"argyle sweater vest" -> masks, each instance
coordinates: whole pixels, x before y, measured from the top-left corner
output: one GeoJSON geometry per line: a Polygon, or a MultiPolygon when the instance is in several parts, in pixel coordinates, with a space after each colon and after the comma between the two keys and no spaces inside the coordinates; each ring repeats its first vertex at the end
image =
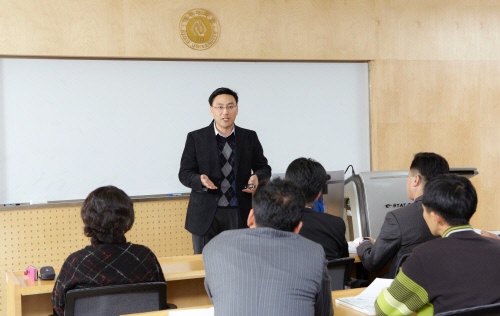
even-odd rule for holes
{"type": "Polygon", "coordinates": [[[231,135],[226,138],[218,134],[217,136],[218,149],[219,157],[221,165],[221,171],[224,177],[221,183],[220,188],[222,192],[222,196],[219,200],[218,205],[220,207],[236,207],[238,206],[236,194],[236,178],[234,170],[235,160],[235,136],[233,132],[231,135]]]}

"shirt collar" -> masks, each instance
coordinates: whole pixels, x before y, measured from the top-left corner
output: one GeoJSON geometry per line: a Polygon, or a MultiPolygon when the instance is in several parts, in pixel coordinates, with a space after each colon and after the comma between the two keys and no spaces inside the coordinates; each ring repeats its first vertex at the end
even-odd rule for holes
{"type": "MultiPolygon", "coordinates": [[[[221,134],[219,132],[216,128],[216,125],[215,120],[213,124],[215,135],[215,136],[219,135],[225,138],[226,138],[226,136],[224,136],[221,134]]],[[[233,125],[233,128],[231,132],[227,137],[231,136],[229,135],[235,134],[235,125],[233,125]]]]}
{"type": "Polygon", "coordinates": [[[459,226],[456,226],[448,228],[443,234],[442,237],[445,238],[454,233],[458,232],[469,231],[473,231],[473,229],[471,225],[463,225],[459,226]]]}

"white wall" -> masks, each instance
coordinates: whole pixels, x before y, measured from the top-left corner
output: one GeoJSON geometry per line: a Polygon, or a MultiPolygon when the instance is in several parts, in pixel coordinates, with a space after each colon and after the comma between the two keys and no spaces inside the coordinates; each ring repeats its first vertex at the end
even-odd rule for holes
{"type": "Polygon", "coordinates": [[[177,173],[186,135],[189,131],[207,126],[211,121],[207,98],[217,87],[226,86],[238,92],[240,98],[237,125],[257,131],[267,157],[274,173],[284,172],[288,164],[297,157],[311,157],[321,162],[327,170],[345,169],[351,163],[358,172],[370,170],[369,143],[369,89],[367,63],[209,62],[177,61],[19,59],[0,59],[0,146],[0,203],[25,203],[31,200],[46,201],[81,199],[98,186],[112,184],[121,188],[131,196],[141,195],[190,192],[178,180],[177,173]]]}

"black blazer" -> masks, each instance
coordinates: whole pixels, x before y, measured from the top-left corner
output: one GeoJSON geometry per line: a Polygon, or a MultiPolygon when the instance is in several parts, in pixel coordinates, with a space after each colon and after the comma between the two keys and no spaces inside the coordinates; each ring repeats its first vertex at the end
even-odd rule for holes
{"type": "Polygon", "coordinates": [[[325,256],[328,261],[349,256],[348,248],[348,244],[345,237],[346,227],[342,218],[330,214],[315,212],[310,209],[305,208],[302,213],[302,221],[303,225],[299,232],[300,235],[317,243],[323,246],[325,252],[325,256]]]}
{"type": "MultiPolygon", "coordinates": [[[[191,192],[186,217],[185,228],[194,235],[202,235],[207,232],[213,220],[221,194],[221,190],[208,190],[201,185],[200,174],[206,174],[219,189],[223,178],[218,151],[218,147],[214,129],[214,121],[209,126],[189,133],[182,156],[180,168],[178,176],[181,183],[187,187],[191,188],[191,192]]],[[[247,218],[252,205],[251,200],[253,196],[249,193],[242,192],[252,174],[257,174],[259,181],[269,179],[271,175],[271,169],[266,158],[263,153],[263,149],[256,132],[235,126],[235,137],[236,141],[235,156],[236,192],[238,203],[241,228],[246,227],[247,218]]]]}

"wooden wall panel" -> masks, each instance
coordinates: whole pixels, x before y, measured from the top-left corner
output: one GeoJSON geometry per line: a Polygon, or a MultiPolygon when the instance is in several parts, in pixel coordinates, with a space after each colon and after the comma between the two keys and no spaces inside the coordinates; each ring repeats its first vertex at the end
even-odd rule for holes
{"type": "Polygon", "coordinates": [[[379,24],[377,30],[377,42],[378,48],[375,59],[418,60],[477,60],[498,58],[498,45],[500,45],[500,21],[498,17],[500,10],[500,1],[413,1],[402,1],[378,2],[377,17],[379,24]]]}
{"type": "Polygon", "coordinates": [[[193,254],[191,238],[191,234],[184,229],[185,218],[188,203],[188,199],[177,199],[169,201],[139,202],[134,204],[136,215],[136,219],[133,227],[126,237],[132,242],[146,244],[159,257],[186,255],[193,254]]]}
{"type": "Polygon", "coordinates": [[[414,154],[421,151],[432,151],[443,155],[452,166],[473,166],[478,168],[479,175],[471,180],[478,190],[479,200],[478,210],[471,222],[479,228],[496,230],[500,229],[500,216],[496,210],[500,202],[500,198],[496,192],[496,175],[500,170],[498,163],[500,156],[498,145],[500,141],[500,129],[495,122],[499,116],[500,86],[497,79],[500,75],[500,62],[450,61],[376,61],[371,63],[370,71],[371,91],[371,154],[373,170],[408,169],[414,154]]]}
{"type": "Polygon", "coordinates": [[[380,59],[413,60],[486,60],[498,58],[500,42],[500,2],[493,0],[400,0],[378,1],[361,0],[335,1],[327,0],[295,1],[277,0],[272,1],[214,0],[167,1],[155,0],[148,1],[136,0],[24,0],[1,0],[0,5],[0,55],[123,58],[292,60],[376,60],[380,59]],[[221,23],[221,34],[218,43],[211,48],[203,51],[192,50],[183,43],[179,35],[179,23],[183,13],[199,7],[212,11],[221,23]]]}
{"type": "Polygon", "coordinates": [[[485,61],[480,63],[481,67],[479,76],[480,86],[480,100],[479,104],[474,106],[476,111],[480,113],[481,119],[479,123],[475,128],[480,133],[480,137],[479,141],[481,145],[480,153],[482,168],[482,176],[478,179],[481,185],[479,194],[480,196],[481,213],[476,215],[474,223],[478,222],[478,227],[484,227],[491,229],[500,230],[500,214],[498,211],[500,204],[500,196],[498,193],[499,184],[497,175],[500,170],[500,126],[499,122],[500,114],[500,74],[500,61],[485,61]]]}
{"type": "Polygon", "coordinates": [[[123,15],[123,0],[110,0],[102,1],[91,0],[77,1],[73,0],[67,1],[19,1],[1,0],[0,5],[0,54],[4,55],[33,56],[120,56],[124,56],[123,15]]]}

